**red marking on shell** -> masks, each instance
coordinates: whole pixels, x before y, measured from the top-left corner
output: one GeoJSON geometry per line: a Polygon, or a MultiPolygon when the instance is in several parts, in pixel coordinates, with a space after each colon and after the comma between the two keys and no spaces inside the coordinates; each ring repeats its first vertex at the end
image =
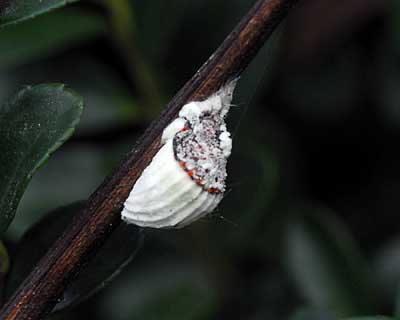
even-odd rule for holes
{"type": "Polygon", "coordinates": [[[206,191],[212,194],[217,194],[221,192],[219,189],[215,188],[210,188],[206,191]]]}
{"type": "Polygon", "coordinates": [[[187,126],[183,127],[179,132],[184,132],[189,130],[190,128],[187,126]]]}
{"type": "Polygon", "coordinates": [[[179,164],[180,166],[188,175],[196,184],[203,188],[203,190],[211,194],[218,194],[222,191],[217,188],[210,188],[206,189],[204,186],[204,181],[200,178],[195,179],[195,170],[188,170],[185,162],[183,161],[179,161],[179,164]]]}

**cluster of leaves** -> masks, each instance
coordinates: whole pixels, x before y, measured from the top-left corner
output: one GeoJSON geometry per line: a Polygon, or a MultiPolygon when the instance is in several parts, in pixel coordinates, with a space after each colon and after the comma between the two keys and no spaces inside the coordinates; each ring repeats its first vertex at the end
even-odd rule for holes
{"type": "MultiPolygon", "coordinates": [[[[399,314],[398,287],[400,276],[399,241],[382,243],[374,231],[377,226],[364,223],[365,208],[361,205],[351,207],[339,204],[351,191],[337,190],[332,185],[337,175],[341,186],[351,185],[351,173],[342,174],[340,164],[331,154],[336,171],[327,157],[319,160],[322,173],[313,178],[304,178],[309,159],[320,159],[317,150],[337,137],[322,130],[343,122],[359,100],[365,103],[365,90],[357,91],[359,65],[365,49],[359,44],[332,52],[340,57],[312,67],[297,70],[292,66],[302,64],[277,54],[307,26],[299,17],[291,36],[274,39],[259,56],[241,80],[235,100],[252,104],[249,111],[233,108],[231,122],[240,124],[229,169],[232,187],[218,212],[187,229],[148,232],[144,248],[132,264],[128,264],[141,246],[144,231],[124,224],[117,229],[85,270],[66,291],[50,317],[56,319],[211,319],[215,318],[317,320],[392,320],[399,314]],[[106,289],[90,299],[86,299],[120,273],[106,289]],[[346,216],[354,207],[358,208],[353,221],[346,216]],[[274,67],[265,71],[266,60],[273,60],[274,67]],[[313,191],[313,181],[319,182],[313,191]],[[364,316],[377,314],[394,316],[364,316]]],[[[4,298],[9,297],[85,202],[75,202],[88,196],[132,143],[148,120],[157,116],[161,106],[197,68],[220,42],[237,20],[253,4],[252,0],[188,2],[183,0],[163,1],[106,0],[100,1],[35,0],[7,0],[0,3],[0,117],[0,238],[0,290],[4,298]],[[10,95],[20,84],[49,82],[67,82],[85,97],[85,113],[82,97],[62,84],[42,84],[24,87],[20,92],[10,95]],[[76,135],[39,170],[53,152],[70,138],[81,118],[76,135]]],[[[390,50],[383,50],[377,74],[384,77],[384,105],[387,112],[392,114],[399,97],[395,90],[396,74],[387,64],[390,50]]],[[[394,0],[392,12],[383,18],[391,29],[375,42],[385,48],[398,45],[400,6],[394,0]]],[[[305,54],[306,43],[300,51],[289,50],[297,58],[305,54]]],[[[310,160],[312,170],[318,171],[319,166],[310,160]]],[[[368,192],[361,200],[366,201],[372,197],[368,192]]],[[[330,30],[313,26],[312,30],[330,30]]],[[[396,119],[389,116],[392,127],[396,119]]]]}

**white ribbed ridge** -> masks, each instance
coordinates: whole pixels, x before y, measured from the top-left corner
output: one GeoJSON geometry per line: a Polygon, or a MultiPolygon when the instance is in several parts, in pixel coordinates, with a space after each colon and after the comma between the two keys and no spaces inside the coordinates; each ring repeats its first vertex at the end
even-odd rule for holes
{"type": "Polygon", "coordinates": [[[187,173],[179,165],[175,159],[172,144],[172,140],[169,140],[159,151],[153,159],[151,163],[144,171],[136,183],[124,205],[122,213],[122,219],[130,223],[145,227],[161,228],[168,227],[182,227],[192,222],[213,211],[222,198],[222,194],[212,194],[205,191],[190,178],[187,173]]]}

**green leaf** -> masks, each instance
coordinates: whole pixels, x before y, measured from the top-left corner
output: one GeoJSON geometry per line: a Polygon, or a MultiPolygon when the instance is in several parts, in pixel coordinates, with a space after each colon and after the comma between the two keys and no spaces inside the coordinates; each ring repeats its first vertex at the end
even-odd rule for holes
{"type": "Polygon", "coordinates": [[[0,236],[7,229],[15,214],[19,202],[31,178],[38,168],[47,160],[50,155],[70,137],[79,121],[83,107],[83,101],[78,95],[61,84],[46,84],[24,88],[6,104],[0,108],[0,227],[0,236]]]}
{"type": "Polygon", "coordinates": [[[68,9],[68,10],[57,11],[26,22],[11,28],[0,30],[0,69],[8,68],[37,60],[46,58],[50,55],[59,52],[96,36],[104,33],[106,29],[104,17],[95,13],[91,13],[68,9]]]}
{"type": "Polygon", "coordinates": [[[315,307],[324,309],[333,312],[335,316],[348,316],[371,313],[377,301],[373,301],[374,294],[370,280],[372,276],[368,271],[365,263],[356,245],[343,224],[339,221],[329,211],[321,209],[306,209],[303,215],[297,216],[290,222],[287,232],[288,268],[298,287],[303,296],[315,307]]]}
{"type": "MultiPolygon", "coordinates": [[[[71,283],[56,306],[54,310],[60,310],[71,305],[74,305],[85,299],[102,288],[118,274],[133,258],[140,247],[142,242],[142,234],[139,228],[133,225],[129,225],[125,223],[121,223],[98,251],[96,255],[89,263],[76,279],[71,283]]],[[[12,293],[61,234],[77,212],[83,207],[84,202],[78,202],[67,206],[59,208],[51,212],[29,230],[23,237],[18,247],[7,286],[7,296],[11,295],[12,293]]]]}
{"type": "Polygon", "coordinates": [[[60,8],[70,3],[77,2],[78,0],[15,0],[5,0],[0,3],[0,27],[2,27],[10,24],[14,24],[25,20],[33,18],[41,14],[51,11],[55,9],[60,8]]]}

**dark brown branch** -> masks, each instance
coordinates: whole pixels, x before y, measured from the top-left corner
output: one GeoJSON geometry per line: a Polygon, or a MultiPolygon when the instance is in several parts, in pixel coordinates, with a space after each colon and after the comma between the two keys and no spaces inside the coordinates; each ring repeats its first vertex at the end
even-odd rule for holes
{"type": "Polygon", "coordinates": [[[250,62],[278,24],[285,16],[289,8],[297,0],[259,0],[211,57],[175,96],[157,121],[148,128],[135,148],[128,154],[124,160],[90,197],[84,210],[78,213],[72,223],[27,278],[1,311],[0,320],[23,319],[35,320],[43,317],[50,311],[65,288],[99,246],[120,222],[120,212],[124,202],[137,179],[159,149],[160,136],[165,126],[175,118],[183,105],[192,100],[201,100],[209,96],[230,80],[238,77],[250,62]]]}

